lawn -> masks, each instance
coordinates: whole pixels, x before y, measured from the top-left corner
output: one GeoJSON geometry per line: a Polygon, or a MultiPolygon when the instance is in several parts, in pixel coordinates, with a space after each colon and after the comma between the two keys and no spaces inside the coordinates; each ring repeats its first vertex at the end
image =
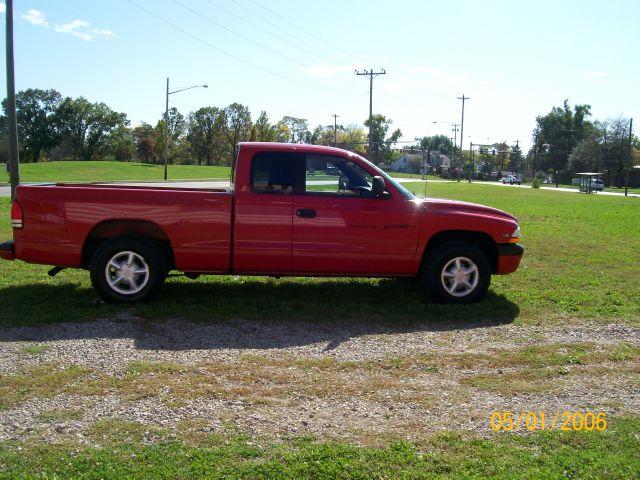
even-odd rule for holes
{"type": "MultiPolygon", "coordinates": [[[[606,432],[544,432],[527,436],[503,435],[488,439],[465,439],[453,433],[435,435],[416,445],[401,441],[395,442],[384,448],[361,447],[346,443],[317,442],[310,438],[292,439],[276,444],[239,435],[207,435],[195,440],[180,441],[167,439],[150,445],[142,442],[146,429],[137,423],[107,422],[97,426],[96,433],[112,432],[113,442],[107,446],[79,448],[71,445],[31,444],[0,444],[0,478],[137,478],[197,478],[308,479],[467,478],[523,479],[596,478],[620,479],[635,478],[640,470],[639,439],[640,420],[634,419],[618,419],[606,432]]],[[[156,430],[155,435],[162,438],[164,432],[156,430]]]]}
{"type": "MultiPolygon", "coordinates": [[[[525,253],[520,269],[510,276],[493,276],[491,292],[481,303],[470,306],[452,306],[433,304],[417,285],[409,281],[378,279],[277,279],[260,277],[210,276],[193,281],[178,275],[171,277],[159,298],[148,304],[126,307],[135,315],[156,318],[180,317],[194,320],[207,319],[215,311],[218,318],[298,318],[348,316],[380,317],[395,322],[429,320],[436,322],[449,322],[472,317],[478,321],[536,323],[587,319],[599,322],[623,322],[640,325],[640,249],[640,200],[636,198],[586,196],[539,190],[483,186],[464,183],[430,183],[427,188],[427,195],[475,202],[500,208],[515,214],[521,223],[525,253]]],[[[90,286],[87,271],[65,270],[52,279],[45,275],[49,267],[2,261],[0,265],[0,325],[10,325],[62,321],[70,318],[80,320],[115,314],[125,308],[106,305],[99,301],[90,286]],[[52,304],[64,304],[66,309],[51,309],[52,304]]],[[[0,238],[10,238],[8,198],[0,200],[0,238]]],[[[406,184],[422,194],[424,184],[406,184]]]]}
{"type": "MultiPolygon", "coordinates": [[[[163,166],[134,162],[102,161],[55,161],[57,162],[24,163],[20,165],[21,182],[80,182],[103,181],[130,181],[163,180],[163,166]]],[[[228,179],[230,175],[230,168],[217,166],[175,165],[168,165],[168,177],[172,180],[211,179],[228,179]]],[[[0,183],[8,183],[8,174],[3,167],[0,171],[0,183]]]]}

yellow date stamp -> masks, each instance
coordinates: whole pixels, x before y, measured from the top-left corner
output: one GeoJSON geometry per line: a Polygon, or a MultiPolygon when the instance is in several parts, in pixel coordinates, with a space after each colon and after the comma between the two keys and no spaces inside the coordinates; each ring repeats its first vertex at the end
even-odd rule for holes
{"type": "Polygon", "coordinates": [[[522,411],[518,412],[506,411],[495,411],[490,415],[489,422],[491,430],[495,432],[504,431],[513,431],[526,430],[530,431],[541,430],[582,431],[603,431],[607,429],[607,416],[605,412],[578,411],[557,411],[553,412],[539,411],[522,411]]]}

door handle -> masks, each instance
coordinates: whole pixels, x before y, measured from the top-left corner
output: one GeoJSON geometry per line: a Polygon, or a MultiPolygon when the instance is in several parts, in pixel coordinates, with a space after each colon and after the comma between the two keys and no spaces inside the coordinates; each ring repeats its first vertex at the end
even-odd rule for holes
{"type": "Polygon", "coordinates": [[[301,218],[314,218],[318,215],[315,209],[299,209],[296,211],[296,215],[301,218]]]}

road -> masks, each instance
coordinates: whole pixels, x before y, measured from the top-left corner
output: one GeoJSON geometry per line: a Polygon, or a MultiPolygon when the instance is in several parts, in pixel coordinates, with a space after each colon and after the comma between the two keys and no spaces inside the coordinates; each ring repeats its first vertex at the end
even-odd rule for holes
{"type": "MultiPolygon", "coordinates": [[[[229,180],[217,180],[213,181],[190,181],[164,182],[118,182],[118,184],[134,186],[156,186],[160,185],[178,188],[224,188],[229,186],[229,180]]],[[[514,188],[533,188],[529,185],[510,185],[499,182],[473,182],[478,185],[495,186],[514,188]]],[[[539,189],[567,193],[580,193],[577,189],[562,187],[557,188],[547,186],[543,186],[539,189]]],[[[310,185],[330,185],[336,182],[332,180],[319,180],[309,182],[310,185]]],[[[395,178],[402,183],[422,183],[423,180],[412,178],[395,178]]],[[[10,196],[10,186],[0,186],[0,197],[6,197],[10,196]]],[[[598,192],[597,195],[614,196],[625,196],[622,192],[605,192],[598,192]]],[[[432,182],[443,183],[455,183],[450,180],[437,180],[429,179],[428,183],[432,182]]],[[[634,193],[629,193],[628,197],[636,197],[640,198],[640,194],[634,193]]]]}

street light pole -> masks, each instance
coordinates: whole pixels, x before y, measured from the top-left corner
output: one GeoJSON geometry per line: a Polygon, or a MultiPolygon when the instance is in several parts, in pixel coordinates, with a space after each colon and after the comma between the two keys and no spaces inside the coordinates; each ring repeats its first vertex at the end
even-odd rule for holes
{"type": "MultiPolygon", "coordinates": [[[[632,147],[632,134],[633,122],[633,118],[631,118],[629,124],[629,132],[628,147],[629,163],[631,164],[633,160],[632,147]]],[[[628,169],[625,176],[625,197],[628,196],[629,171],[628,169]]]]}
{"type": "Polygon", "coordinates": [[[192,86],[172,91],[169,90],[169,77],[167,77],[166,82],[165,112],[164,118],[165,124],[165,129],[163,154],[164,174],[164,180],[166,181],[168,178],[168,161],[169,135],[169,95],[187,90],[197,88],[208,88],[208,85],[205,84],[192,86]]]}
{"type": "Polygon", "coordinates": [[[8,125],[9,147],[9,172],[11,188],[11,198],[15,198],[15,192],[16,188],[19,183],[19,154],[17,132],[15,85],[14,62],[13,35],[13,0],[6,0],[6,65],[7,97],[7,113],[8,125]]]}

